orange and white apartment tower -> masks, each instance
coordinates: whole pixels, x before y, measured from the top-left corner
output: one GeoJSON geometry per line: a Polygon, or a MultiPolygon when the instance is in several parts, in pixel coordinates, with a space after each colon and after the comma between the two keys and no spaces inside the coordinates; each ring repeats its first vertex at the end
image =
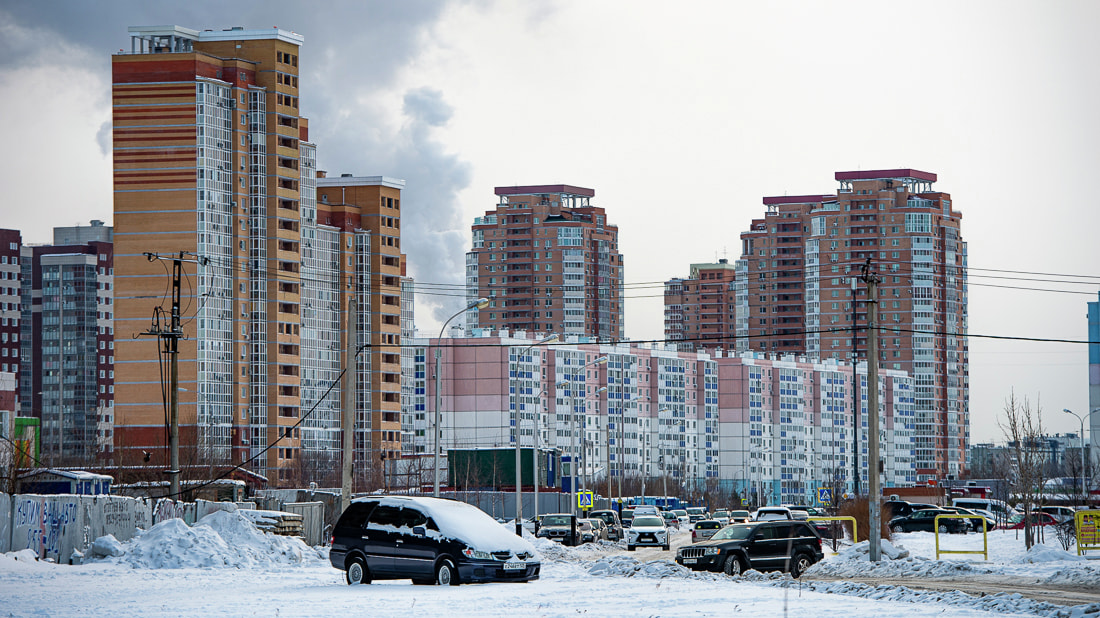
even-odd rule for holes
{"type": "Polygon", "coordinates": [[[604,208],[591,205],[595,190],[562,184],[551,185],[496,187],[497,207],[476,218],[472,227],[472,249],[467,255],[467,298],[472,302],[479,298],[490,298],[490,307],[467,312],[466,333],[476,328],[597,337],[601,341],[616,341],[623,338],[623,258],[619,251],[617,226],[608,223],[604,208]]]}
{"type": "Polygon", "coordinates": [[[379,177],[327,180],[316,169],[316,146],[308,141],[308,121],[299,114],[299,52],[304,37],[283,29],[198,31],[175,26],[130,27],[131,51],[112,57],[116,319],[116,464],[139,465],[147,451],[156,466],[167,461],[161,367],[155,337],[133,337],[150,329],[155,307],[168,308],[171,264],[149,259],[146,253],[187,258],[182,296],[184,338],[179,345],[181,463],[187,479],[187,465],[234,465],[258,456],[247,468],[277,486],[324,479],[339,468],[341,436],[341,386],[325,393],[342,370],[348,300],[359,295],[359,347],[366,346],[357,363],[356,471],[367,470],[385,451],[400,453],[397,419],[400,384],[384,377],[388,366],[399,376],[399,363],[381,352],[401,331],[385,322],[388,297],[400,298],[400,266],[398,212],[403,181],[379,177]],[[317,184],[353,187],[354,198],[318,205],[317,184]]]}

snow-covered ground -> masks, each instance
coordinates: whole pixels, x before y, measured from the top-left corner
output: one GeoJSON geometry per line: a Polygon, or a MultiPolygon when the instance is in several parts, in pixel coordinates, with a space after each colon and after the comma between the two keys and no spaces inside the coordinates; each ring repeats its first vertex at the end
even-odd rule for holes
{"type": "MultiPolygon", "coordinates": [[[[309,548],[298,540],[264,534],[236,513],[214,513],[190,528],[175,520],[164,522],[127,543],[102,539],[81,566],[37,562],[27,551],[0,556],[0,615],[27,616],[119,615],[188,616],[202,613],[232,616],[323,616],[346,615],[417,616],[562,616],[582,614],[601,616],[825,615],[868,616],[998,616],[1003,615],[1100,616],[1100,605],[1060,607],[1008,594],[975,597],[956,592],[922,592],[899,586],[871,586],[842,581],[817,582],[790,579],[788,575],[751,573],[736,579],[717,574],[691,572],[673,563],[674,553],[651,549],[628,553],[618,544],[602,543],[568,549],[541,539],[531,539],[543,557],[542,578],[535,582],[434,587],[414,586],[408,581],[377,582],[368,586],[346,586],[342,573],[329,565],[324,548],[309,548]]],[[[866,560],[866,546],[846,549],[815,566],[810,573],[838,577],[891,577],[911,575],[964,580],[987,574],[1026,576],[1036,580],[1100,587],[1100,561],[1081,560],[1050,542],[1027,553],[1013,532],[990,533],[990,556],[948,555],[935,561],[935,537],[929,533],[902,534],[894,543],[907,556],[873,565],[866,560]]],[[[981,549],[981,535],[941,537],[941,549],[981,549]]],[[[687,532],[674,535],[674,546],[687,543],[687,532]]]]}

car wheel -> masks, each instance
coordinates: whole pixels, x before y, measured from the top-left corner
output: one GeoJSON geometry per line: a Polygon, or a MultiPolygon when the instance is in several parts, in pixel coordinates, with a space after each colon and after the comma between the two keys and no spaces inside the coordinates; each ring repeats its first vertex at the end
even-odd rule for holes
{"type": "Polygon", "coordinates": [[[795,556],[791,563],[790,573],[793,578],[797,578],[809,568],[813,563],[813,562],[810,556],[804,553],[800,553],[795,556]]]}
{"type": "Polygon", "coordinates": [[[891,528],[892,532],[896,533],[900,533],[904,532],[904,531],[901,525],[896,525],[891,528]]]}
{"type": "Polygon", "coordinates": [[[346,580],[349,585],[369,584],[371,581],[370,575],[363,559],[358,556],[354,556],[348,563],[346,567],[346,580]]]}
{"type": "Polygon", "coordinates": [[[449,559],[444,559],[437,565],[435,583],[442,586],[449,585],[458,585],[458,580],[457,573],[453,564],[449,559]]]}
{"type": "Polygon", "coordinates": [[[948,526],[945,524],[940,524],[938,528],[939,533],[943,534],[949,532],[948,526]]]}
{"type": "Polygon", "coordinates": [[[635,546],[627,544],[627,551],[635,551],[635,546]]]}
{"type": "Polygon", "coordinates": [[[733,577],[739,576],[744,570],[740,559],[734,555],[730,555],[725,564],[723,569],[726,574],[733,577]]]}

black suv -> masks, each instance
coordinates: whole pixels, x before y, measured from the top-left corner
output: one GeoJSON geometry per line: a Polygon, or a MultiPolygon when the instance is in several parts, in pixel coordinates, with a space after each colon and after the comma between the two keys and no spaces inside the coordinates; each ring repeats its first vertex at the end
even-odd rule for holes
{"type": "MultiPolygon", "coordinates": [[[[895,517],[888,522],[889,529],[894,533],[921,531],[936,532],[936,516],[941,515],[958,515],[958,513],[940,508],[929,508],[913,511],[908,516],[895,517]]],[[[965,533],[971,528],[968,520],[951,517],[940,520],[938,525],[940,533],[965,533]]]]}
{"type": "Polygon", "coordinates": [[[565,513],[549,514],[540,516],[537,537],[544,538],[559,542],[564,545],[571,546],[579,545],[580,538],[578,530],[578,521],[574,515],[565,513]]]}
{"type": "Polygon", "coordinates": [[[330,563],[336,568],[344,570],[348,584],[370,583],[371,579],[410,579],[416,584],[456,585],[460,583],[496,581],[531,581],[539,578],[540,563],[530,543],[516,536],[481,510],[465,503],[446,499],[400,496],[373,496],[354,500],[343,513],[335,526],[331,542],[330,563]]]}
{"type": "Polygon", "coordinates": [[[695,570],[724,571],[727,575],[736,576],[747,570],[768,571],[788,571],[796,578],[812,565],[823,558],[821,538],[807,522],[793,520],[775,520],[731,525],[718,531],[711,539],[678,549],[676,563],[695,570]]]}

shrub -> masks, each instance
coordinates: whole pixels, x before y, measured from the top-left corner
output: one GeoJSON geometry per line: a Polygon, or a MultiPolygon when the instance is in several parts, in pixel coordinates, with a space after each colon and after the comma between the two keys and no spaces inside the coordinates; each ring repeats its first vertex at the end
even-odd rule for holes
{"type": "MultiPolygon", "coordinates": [[[[870,539],[870,523],[869,502],[867,497],[858,497],[844,503],[839,510],[839,515],[852,517],[856,520],[860,541],[870,539]]],[[[880,504],[880,527],[882,539],[890,539],[890,532],[888,526],[888,522],[883,515],[885,510],[880,504]]]]}

